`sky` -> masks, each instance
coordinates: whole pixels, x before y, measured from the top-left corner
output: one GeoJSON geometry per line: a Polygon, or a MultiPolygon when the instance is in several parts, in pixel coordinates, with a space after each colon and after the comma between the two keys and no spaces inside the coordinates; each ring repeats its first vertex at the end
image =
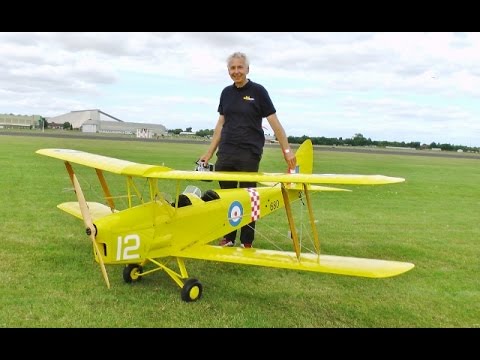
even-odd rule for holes
{"type": "MultiPolygon", "coordinates": [[[[277,115],[288,136],[350,138],[360,133],[366,138],[377,140],[480,146],[480,33],[348,32],[278,32],[246,33],[234,32],[174,33],[109,32],[65,33],[0,32],[0,113],[53,117],[77,110],[98,109],[123,121],[162,124],[168,129],[213,129],[219,116],[217,111],[221,90],[233,83],[228,74],[226,59],[232,53],[238,51],[246,53],[250,61],[249,79],[262,85],[267,89],[277,111],[277,115]]],[[[265,118],[265,133],[274,134],[265,118]]]]}

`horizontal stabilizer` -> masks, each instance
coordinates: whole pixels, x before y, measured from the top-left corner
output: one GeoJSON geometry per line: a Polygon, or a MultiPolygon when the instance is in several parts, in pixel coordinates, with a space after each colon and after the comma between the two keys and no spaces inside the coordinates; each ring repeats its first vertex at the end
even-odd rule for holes
{"type": "Polygon", "coordinates": [[[399,275],[412,269],[415,264],[404,262],[363,258],[347,257],[330,255],[302,254],[298,260],[295,252],[290,252],[260,249],[247,249],[232,247],[224,247],[208,245],[181,250],[175,256],[190,258],[260,266],[326,273],[374,278],[384,278],[399,275]]]}
{"type": "MultiPolygon", "coordinates": [[[[107,206],[103,204],[96,202],[86,202],[93,221],[97,220],[108,215],[112,214],[112,210],[107,206]]],[[[57,205],[58,208],[80,219],[83,219],[79,204],[78,202],[65,202],[57,205]]]]}

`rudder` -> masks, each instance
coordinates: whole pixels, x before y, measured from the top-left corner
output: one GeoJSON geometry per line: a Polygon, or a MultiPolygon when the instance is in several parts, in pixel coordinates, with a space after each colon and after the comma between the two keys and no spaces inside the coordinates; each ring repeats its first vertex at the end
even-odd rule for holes
{"type": "Polygon", "coordinates": [[[297,162],[295,173],[299,173],[312,174],[313,172],[313,147],[311,139],[306,139],[300,146],[295,153],[297,162]]]}

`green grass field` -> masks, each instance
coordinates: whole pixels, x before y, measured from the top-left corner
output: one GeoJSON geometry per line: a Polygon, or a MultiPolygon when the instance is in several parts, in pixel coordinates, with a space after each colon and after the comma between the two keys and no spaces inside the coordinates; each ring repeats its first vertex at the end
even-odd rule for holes
{"type": "MultiPolygon", "coordinates": [[[[407,261],[417,266],[401,276],[385,279],[370,279],[191,260],[186,262],[190,275],[199,279],[204,287],[203,298],[193,304],[181,301],[178,286],[164,273],[158,272],[134,284],[124,284],[122,277],[122,266],[107,265],[112,289],[106,289],[98,264],[94,262],[91,243],[84,233],[83,223],[57,209],[57,203],[75,200],[65,168],[62,162],[35,154],[36,149],[48,147],[72,148],[149,164],[161,164],[178,169],[192,170],[196,159],[206,150],[207,143],[192,144],[12,136],[0,136],[0,220],[3,225],[0,237],[0,327],[166,327],[246,327],[357,328],[426,327],[430,328],[480,327],[480,227],[479,223],[480,197],[480,163],[477,158],[467,159],[437,157],[315,151],[314,173],[333,173],[380,174],[407,178],[405,183],[379,186],[343,186],[355,191],[342,193],[316,193],[313,197],[323,252],[328,254],[407,261]]],[[[254,246],[261,248],[289,248],[286,217],[282,211],[260,221],[257,225],[258,234],[254,246]]],[[[285,166],[279,149],[267,146],[260,171],[283,171],[285,166]]],[[[83,189],[88,197],[100,195],[93,173],[91,185],[83,189]]],[[[294,206],[297,221],[308,222],[298,201],[294,206]]],[[[73,166],[88,184],[91,169],[73,166]]],[[[196,185],[204,190],[217,184],[200,182],[196,185]]]]}

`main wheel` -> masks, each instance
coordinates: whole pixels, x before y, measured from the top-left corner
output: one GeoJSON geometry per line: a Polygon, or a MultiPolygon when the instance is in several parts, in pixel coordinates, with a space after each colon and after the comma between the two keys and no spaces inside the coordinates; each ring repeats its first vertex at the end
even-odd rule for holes
{"type": "Polygon", "coordinates": [[[183,301],[190,302],[195,301],[201,298],[203,289],[203,288],[202,284],[196,279],[192,278],[186,280],[182,289],[181,290],[181,297],[183,301]]]}
{"type": "Polygon", "coordinates": [[[135,264],[129,264],[124,268],[123,273],[123,278],[126,283],[130,283],[139,280],[143,279],[142,278],[139,274],[140,274],[144,271],[143,270],[142,266],[135,264]]]}

